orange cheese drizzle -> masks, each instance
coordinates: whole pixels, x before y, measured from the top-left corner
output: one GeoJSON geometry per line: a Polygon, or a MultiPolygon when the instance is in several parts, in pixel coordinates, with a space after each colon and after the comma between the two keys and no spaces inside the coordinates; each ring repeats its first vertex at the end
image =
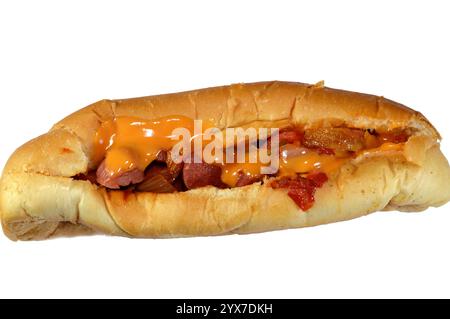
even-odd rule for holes
{"type": "MultiPolygon", "coordinates": [[[[160,118],[156,120],[146,120],[135,117],[118,117],[102,123],[95,136],[94,147],[94,157],[96,161],[101,161],[104,157],[106,167],[113,175],[134,169],[144,170],[156,157],[160,150],[170,150],[178,141],[171,138],[173,130],[181,127],[187,129],[192,136],[194,132],[194,120],[185,116],[175,115],[160,118]]],[[[366,141],[370,148],[361,151],[351,156],[338,157],[334,155],[320,154],[314,150],[305,148],[301,153],[293,157],[280,156],[278,176],[286,176],[314,171],[320,171],[328,174],[337,169],[346,162],[356,156],[373,154],[374,152],[399,151],[403,149],[404,143],[397,144],[388,142],[378,145],[371,135],[370,141],[366,141]]],[[[236,185],[239,175],[243,173],[250,177],[260,176],[261,167],[268,164],[245,162],[247,163],[222,163],[222,181],[232,187],[236,185]]],[[[210,122],[204,129],[212,126],[210,122]]]]}
{"type": "Polygon", "coordinates": [[[113,175],[136,168],[143,170],[155,159],[160,150],[169,150],[179,141],[171,139],[173,130],[182,127],[187,129],[192,135],[194,130],[194,123],[192,119],[184,116],[168,116],[155,120],[146,120],[135,117],[118,117],[110,121],[103,122],[96,134],[94,144],[94,154],[96,160],[100,160],[104,157],[106,166],[113,175]]]}

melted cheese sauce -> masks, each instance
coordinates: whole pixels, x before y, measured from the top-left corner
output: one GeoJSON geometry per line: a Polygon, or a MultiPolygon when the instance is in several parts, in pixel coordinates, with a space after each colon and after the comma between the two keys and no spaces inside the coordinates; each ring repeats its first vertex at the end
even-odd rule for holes
{"type": "Polygon", "coordinates": [[[179,141],[172,139],[172,133],[174,129],[182,127],[185,128],[193,135],[194,129],[194,121],[188,117],[182,116],[168,116],[155,120],[145,120],[133,117],[118,117],[111,121],[107,121],[103,123],[97,132],[94,145],[95,158],[98,160],[104,158],[106,166],[113,175],[135,168],[143,170],[156,158],[157,154],[160,150],[169,150],[179,141]]]}
{"type": "MultiPolygon", "coordinates": [[[[279,161],[279,169],[277,174],[280,176],[289,176],[294,175],[297,173],[307,173],[313,171],[320,171],[325,173],[329,173],[338,168],[347,161],[351,157],[339,158],[333,155],[319,154],[313,150],[305,148],[299,148],[291,145],[287,145],[283,147],[282,146],[279,161]]],[[[269,165],[258,162],[256,163],[248,163],[224,164],[221,177],[223,182],[232,187],[236,185],[240,174],[244,174],[251,178],[256,178],[261,175],[261,168],[269,165]]]]}
{"type": "Polygon", "coordinates": [[[375,153],[383,152],[396,151],[402,151],[404,148],[405,143],[395,143],[388,142],[384,143],[378,147],[369,149],[363,150],[358,153],[358,155],[364,155],[362,156],[368,155],[372,155],[375,153]]]}
{"type": "Polygon", "coordinates": [[[254,163],[230,163],[222,164],[222,173],[221,178],[224,183],[232,187],[234,187],[236,184],[241,173],[242,174],[247,175],[250,179],[257,178],[261,175],[261,168],[267,166],[267,164],[263,164],[259,162],[254,163]]]}
{"type": "MultiPolygon", "coordinates": [[[[146,120],[135,117],[118,117],[112,120],[102,123],[96,134],[94,144],[94,157],[98,162],[105,158],[105,164],[108,170],[113,175],[134,169],[144,170],[156,157],[160,150],[170,150],[179,140],[173,138],[172,133],[175,128],[186,128],[193,137],[194,133],[194,121],[186,116],[173,115],[154,120],[146,120]]],[[[377,152],[400,151],[404,148],[404,143],[395,143],[380,141],[375,137],[366,135],[366,144],[369,149],[363,150],[352,156],[340,156],[321,154],[314,150],[291,145],[281,146],[280,153],[278,175],[285,176],[314,171],[329,173],[337,169],[347,161],[356,156],[369,155],[377,152]]],[[[249,154],[246,153],[246,163],[222,163],[222,181],[231,187],[235,186],[240,175],[244,174],[251,178],[256,178],[260,176],[262,167],[266,167],[269,164],[255,163],[249,163],[249,154]]],[[[213,126],[211,121],[206,121],[203,131],[213,126]]],[[[191,143],[197,138],[201,138],[201,134],[192,138],[191,143]]]]}

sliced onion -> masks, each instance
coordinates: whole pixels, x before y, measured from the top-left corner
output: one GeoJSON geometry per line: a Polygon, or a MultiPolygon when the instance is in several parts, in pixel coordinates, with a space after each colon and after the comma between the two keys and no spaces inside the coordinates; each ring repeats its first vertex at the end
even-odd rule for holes
{"type": "Polygon", "coordinates": [[[171,193],[176,191],[175,187],[171,182],[171,176],[167,169],[162,169],[158,167],[154,167],[147,172],[143,182],[142,182],[135,187],[137,191],[145,192],[164,193],[171,193]]]}
{"type": "Polygon", "coordinates": [[[166,160],[167,170],[170,176],[170,180],[173,181],[178,177],[181,172],[183,167],[183,163],[178,163],[178,164],[173,161],[171,152],[169,151],[168,150],[166,160]]]}
{"type": "Polygon", "coordinates": [[[286,159],[301,156],[306,154],[311,151],[306,148],[302,147],[292,144],[287,144],[280,147],[280,155],[282,159],[286,159]]]}

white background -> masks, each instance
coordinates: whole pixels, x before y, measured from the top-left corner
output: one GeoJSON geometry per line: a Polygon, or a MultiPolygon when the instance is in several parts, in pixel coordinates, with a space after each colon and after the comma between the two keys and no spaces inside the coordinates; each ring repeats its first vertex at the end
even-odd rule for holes
{"type": "MultiPolygon", "coordinates": [[[[24,142],[48,130],[53,123],[81,107],[103,98],[119,98],[157,94],[224,84],[277,79],[310,82],[324,79],[328,86],[384,95],[423,112],[444,136],[442,148],[450,156],[449,102],[450,47],[449,43],[450,13],[448,1],[304,1],[160,1],[42,1],[0,1],[0,163],[2,167],[13,150],[24,142]]],[[[166,240],[135,240],[99,236],[35,242],[11,242],[0,234],[0,297],[148,297],[159,298],[236,297],[450,297],[450,205],[421,214],[379,213],[352,221],[306,229],[267,233],[258,235],[166,240]]]]}

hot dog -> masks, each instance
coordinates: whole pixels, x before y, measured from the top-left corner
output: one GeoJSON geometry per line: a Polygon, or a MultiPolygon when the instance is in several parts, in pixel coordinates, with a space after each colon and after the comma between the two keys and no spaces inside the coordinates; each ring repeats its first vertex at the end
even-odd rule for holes
{"type": "Polygon", "coordinates": [[[175,237],[249,233],[311,226],[354,218],[379,210],[416,211],[446,203],[450,198],[450,168],[439,147],[440,135],[423,115],[391,100],[376,96],[327,88],[320,83],[315,85],[287,82],[261,82],[218,87],[179,93],[120,100],[102,100],[78,111],[54,125],[49,132],[23,145],[10,158],[5,167],[0,183],[0,211],[3,229],[6,235],[13,240],[41,239],[63,235],[99,233],[132,237],[175,237]],[[244,138],[231,146],[224,144],[231,128],[245,130],[244,138]],[[177,132],[190,134],[180,153],[178,147],[182,138],[177,132]],[[209,146],[216,146],[212,159],[204,158],[209,146]],[[270,162],[263,162],[263,150],[270,162]],[[254,141],[248,132],[256,132],[254,141]],[[201,120],[201,129],[197,131],[197,124],[201,120]]]}

